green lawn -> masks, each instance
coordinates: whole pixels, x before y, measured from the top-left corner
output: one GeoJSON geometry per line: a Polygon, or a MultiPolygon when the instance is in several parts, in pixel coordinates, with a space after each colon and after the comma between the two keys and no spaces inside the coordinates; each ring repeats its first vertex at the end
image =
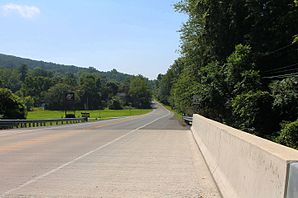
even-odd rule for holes
{"type": "MultiPolygon", "coordinates": [[[[86,110],[88,111],[82,110],[78,110],[75,112],[77,118],[81,117],[81,112],[86,112],[90,113],[90,118],[109,119],[107,118],[126,116],[140,115],[148,113],[152,111],[152,109],[136,109],[126,110],[128,109],[122,110],[110,110],[107,109],[103,110],[86,110]]],[[[32,111],[28,113],[27,119],[48,119],[63,118],[64,116],[64,111],[60,111],[44,110],[36,108],[32,111]]]]}

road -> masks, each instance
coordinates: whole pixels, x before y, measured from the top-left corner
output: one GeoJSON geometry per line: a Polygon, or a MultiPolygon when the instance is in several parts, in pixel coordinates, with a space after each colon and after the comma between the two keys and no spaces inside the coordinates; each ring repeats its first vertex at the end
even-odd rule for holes
{"type": "Polygon", "coordinates": [[[173,114],[157,104],[155,109],[149,114],[103,121],[70,125],[30,129],[0,130],[0,197],[137,197],[220,197],[209,171],[198,148],[193,139],[191,132],[186,128],[180,125],[178,121],[174,119],[173,114]]]}

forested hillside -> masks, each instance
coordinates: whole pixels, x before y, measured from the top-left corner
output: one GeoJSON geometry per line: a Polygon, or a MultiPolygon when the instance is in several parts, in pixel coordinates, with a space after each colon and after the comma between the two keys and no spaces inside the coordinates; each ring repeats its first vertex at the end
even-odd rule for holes
{"type": "MultiPolygon", "coordinates": [[[[40,68],[45,70],[48,71],[61,74],[77,74],[81,72],[88,71],[89,71],[94,68],[85,68],[84,68],[71,65],[65,65],[40,61],[32,60],[9,55],[0,54],[0,67],[11,68],[15,69],[19,68],[23,65],[27,65],[29,69],[40,68]]],[[[94,70],[94,72],[101,74],[103,78],[104,77],[111,80],[119,82],[123,82],[129,79],[132,75],[121,73],[114,69],[110,71],[106,72],[99,71],[95,69],[94,70]]]]}
{"type": "Polygon", "coordinates": [[[64,110],[66,104],[65,95],[70,92],[75,94],[75,101],[67,108],[76,109],[88,109],[92,110],[108,108],[111,109],[136,108],[150,108],[151,102],[151,82],[146,78],[140,75],[134,76],[117,72],[115,69],[109,72],[101,72],[93,68],[81,68],[73,66],[67,66],[37,61],[2,55],[0,58],[0,118],[26,118],[26,111],[30,111],[34,107],[43,107],[50,110],[64,110]]]}
{"type": "Polygon", "coordinates": [[[292,147],[298,148],[298,35],[298,2],[293,0],[284,0],[280,1],[272,0],[224,0],[220,1],[208,0],[182,0],[175,5],[176,11],[189,15],[188,19],[181,29],[181,44],[180,49],[181,55],[168,70],[166,74],[159,74],[157,84],[156,97],[162,102],[170,105],[179,112],[190,114],[196,113],[241,129],[254,134],[274,140],[292,147]]]}

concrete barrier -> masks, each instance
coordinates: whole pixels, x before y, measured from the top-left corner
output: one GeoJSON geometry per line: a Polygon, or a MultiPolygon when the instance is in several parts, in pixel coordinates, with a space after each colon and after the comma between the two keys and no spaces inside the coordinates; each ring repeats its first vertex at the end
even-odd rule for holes
{"type": "Polygon", "coordinates": [[[233,128],[198,115],[194,115],[193,120],[192,131],[200,149],[201,150],[220,191],[225,198],[298,198],[297,190],[298,186],[298,168],[297,164],[298,160],[298,151],[272,142],[255,136],[233,128]]]}

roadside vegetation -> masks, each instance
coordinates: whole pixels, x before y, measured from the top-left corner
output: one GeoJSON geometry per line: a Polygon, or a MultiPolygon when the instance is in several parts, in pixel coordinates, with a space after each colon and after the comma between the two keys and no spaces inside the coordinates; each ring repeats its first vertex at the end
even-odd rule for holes
{"type": "MultiPolygon", "coordinates": [[[[141,75],[135,76],[120,73],[115,70],[106,73],[100,72],[94,68],[84,69],[75,68],[75,72],[67,72],[66,67],[62,67],[62,71],[59,70],[59,65],[55,65],[56,70],[54,71],[40,67],[36,67],[24,65],[9,68],[0,66],[0,119],[25,119],[60,118],[65,116],[63,112],[65,108],[69,110],[68,113],[72,113],[73,109],[81,109],[76,114],[77,117],[81,117],[81,112],[85,111],[90,112],[92,118],[104,118],[120,116],[125,116],[142,114],[150,111],[152,98],[152,88],[151,81],[141,75]],[[67,101],[65,95],[69,93],[73,93],[74,97],[72,101],[67,101]],[[42,112],[40,109],[46,109],[42,112]]],[[[14,57],[10,57],[12,62],[15,61],[14,57]]],[[[24,59],[15,59],[21,61],[24,59]]]]}
{"type": "Polygon", "coordinates": [[[168,70],[166,74],[160,74],[157,78],[155,95],[158,100],[171,107],[178,112],[189,114],[197,113],[204,116],[268,139],[273,140],[294,148],[298,148],[298,141],[297,137],[298,131],[297,125],[298,113],[298,28],[298,2],[293,0],[277,1],[268,0],[260,1],[247,1],[243,0],[231,1],[225,0],[221,1],[199,0],[181,0],[175,6],[176,11],[188,15],[188,19],[181,28],[181,45],[180,49],[181,55],[168,70]]]}

